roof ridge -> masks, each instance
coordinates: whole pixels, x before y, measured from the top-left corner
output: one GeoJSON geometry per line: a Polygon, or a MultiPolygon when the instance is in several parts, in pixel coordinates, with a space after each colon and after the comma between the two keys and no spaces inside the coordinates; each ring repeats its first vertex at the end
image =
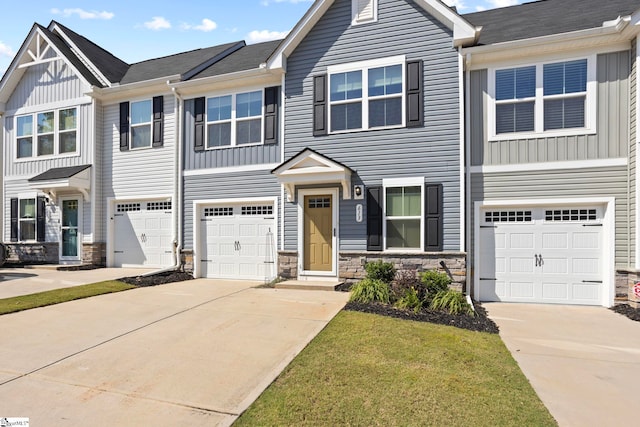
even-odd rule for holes
{"type": "Polygon", "coordinates": [[[141,61],[130,64],[132,66],[141,64],[162,59],[169,58],[189,53],[201,51],[206,49],[219,48],[225,46],[231,46],[245,41],[242,40],[216,45],[184,51],[158,57],[146,59],[141,61]]]}

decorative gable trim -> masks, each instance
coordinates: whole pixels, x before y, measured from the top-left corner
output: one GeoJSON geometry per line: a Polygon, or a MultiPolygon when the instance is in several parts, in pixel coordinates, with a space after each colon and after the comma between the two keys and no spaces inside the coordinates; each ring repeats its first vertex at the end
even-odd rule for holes
{"type": "Polygon", "coordinates": [[[296,185],[334,184],[340,184],[342,187],[344,200],[351,199],[351,176],[353,171],[350,168],[311,149],[307,148],[283,163],[271,172],[277,177],[279,183],[283,184],[287,192],[287,200],[291,202],[295,201],[295,189],[296,185]]]}

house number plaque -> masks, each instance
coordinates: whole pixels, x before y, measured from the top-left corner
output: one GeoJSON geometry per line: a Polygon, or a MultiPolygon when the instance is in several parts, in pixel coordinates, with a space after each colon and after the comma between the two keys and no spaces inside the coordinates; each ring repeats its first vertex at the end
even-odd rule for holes
{"type": "Polygon", "coordinates": [[[363,205],[361,204],[357,204],[356,207],[356,221],[357,223],[361,223],[363,220],[363,205]]]}

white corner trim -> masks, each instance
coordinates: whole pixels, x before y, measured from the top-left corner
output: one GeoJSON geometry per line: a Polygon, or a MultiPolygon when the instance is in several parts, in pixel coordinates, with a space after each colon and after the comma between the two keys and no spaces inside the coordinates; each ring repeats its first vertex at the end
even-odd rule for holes
{"type": "Polygon", "coordinates": [[[465,87],[464,56],[461,48],[458,48],[458,67],[459,123],[459,144],[460,162],[459,179],[460,197],[459,210],[460,214],[459,229],[460,238],[459,241],[459,248],[460,252],[466,252],[466,218],[467,214],[466,209],[467,198],[466,196],[467,192],[465,176],[466,168],[466,155],[465,142],[466,134],[465,105],[465,87]]]}
{"type": "Polygon", "coordinates": [[[212,175],[227,174],[247,172],[253,171],[272,170],[276,168],[280,164],[276,163],[272,163],[270,164],[263,164],[240,166],[229,167],[215,168],[199,169],[195,170],[185,170],[182,175],[186,177],[212,175]]]}
{"type": "Polygon", "coordinates": [[[638,150],[640,146],[640,132],[638,128],[638,124],[640,121],[640,87],[637,83],[640,72],[640,35],[636,37],[635,67],[636,65],[636,105],[635,118],[636,127],[635,156],[636,167],[635,184],[636,189],[635,194],[635,201],[636,211],[634,212],[635,216],[635,268],[640,270],[640,240],[639,236],[640,226],[640,207],[638,203],[640,200],[640,172],[637,167],[639,154],[638,150]]]}
{"type": "Polygon", "coordinates": [[[620,167],[627,166],[628,162],[628,158],[615,158],[611,159],[578,160],[570,161],[547,162],[533,163],[498,165],[470,166],[470,173],[485,173],[483,174],[494,173],[523,172],[556,170],[575,169],[604,168],[615,167],[620,167]]]}

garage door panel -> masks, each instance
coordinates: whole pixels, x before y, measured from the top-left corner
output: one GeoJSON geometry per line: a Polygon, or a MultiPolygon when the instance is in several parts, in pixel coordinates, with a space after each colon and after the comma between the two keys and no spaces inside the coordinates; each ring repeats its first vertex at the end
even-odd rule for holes
{"type": "Polygon", "coordinates": [[[585,304],[599,304],[601,297],[601,283],[572,283],[573,299],[581,302],[585,304]]]}
{"type": "MultiPolygon", "coordinates": [[[[543,274],[569,274],[569,261],[565,258],[545,258],[542,266],[542,270],[543,274]]],[[[535,265],[533,261],[532,264],[535,265]]]]}
{"type": "Polygon", "coordinates": [[[569,291],[567,283],[549,283],[543,282],[542,287],[542,299],[549,300],[557,300],[557,302],[566,302],[569,298],[569,291]]]}
{"type": "Polygon", "coordinates": [[[600,246],[600,232],[574,232],[572,238],[573,236],[573,249],[598,249],[600,246]]]}
{"type": "Polygon", "coordinates": [[[516,274],[521,273],[532,274],[533,272],[534,264],[531,258],[527,257],[526,258],[522,257],[511,257],[509,263],[510,271],[516,274]]]}
{"type": "Polygon", "coordinates": [[[509,282],[508,288],[509,294],[512,298],[517,299],[533,299],[535,294],[534,289],[534,283],[529,281],[515,282],[509,282]]]}
{"type": "Polygon", "coordinates": [[[542,233],[542,249],[569,249],[569,238],[568,233],[542,233]]]}
{"type": "Polygon", "coordinates": [[[510,249],[534,249],[534,233],[511,233],[509,239],[510,245],[510,249]]]}
{"type": "Polygon", "coordinates": [[[591,275],[601,276],[601,263],[599,259],[595,258],[573,258],[573,271],[580,272],[586,276],[591,275]]]}

